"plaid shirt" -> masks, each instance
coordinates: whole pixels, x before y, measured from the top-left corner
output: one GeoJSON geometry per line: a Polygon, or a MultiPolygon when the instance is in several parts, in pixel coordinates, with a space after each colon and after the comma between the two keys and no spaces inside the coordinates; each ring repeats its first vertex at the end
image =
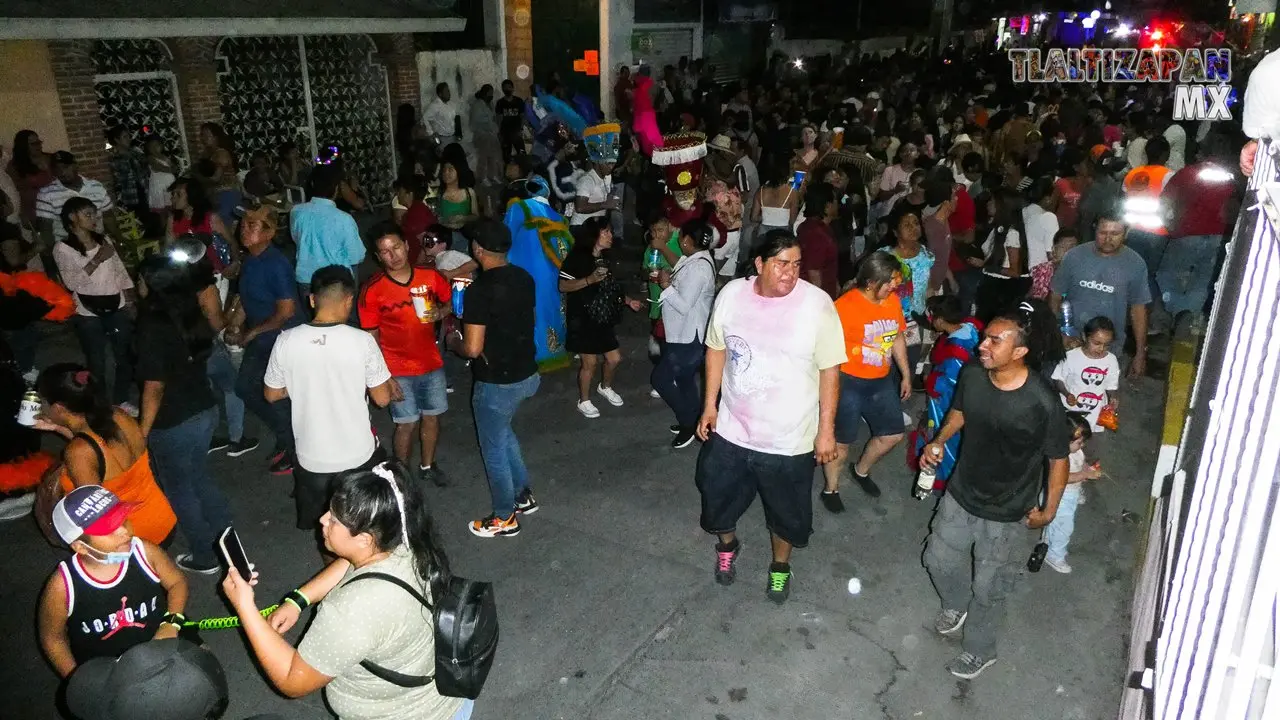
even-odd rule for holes
{"type": "Polygon", "coordinates": [[[146,206],[148,199],[149,168],[143,163],[142,156],[135,151],[131,150],[125,153],[115,153],[109,156],[107,161],[112,177],[116,197],[119,205],[126,207],[146,206]]]}

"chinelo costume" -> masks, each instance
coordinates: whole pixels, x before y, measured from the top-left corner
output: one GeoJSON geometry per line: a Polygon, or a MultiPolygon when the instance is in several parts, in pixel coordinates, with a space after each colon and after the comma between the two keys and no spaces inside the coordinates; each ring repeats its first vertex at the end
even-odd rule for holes
{"type": "Polygon", "coordinates": [[[508,206],[504,221],[512,235],[512,246],[508,254],[508,262],[527,271],[535,281],[535,356],[541,372],[569,366],[570,358],[563,346],[565,334],[565,317],[559,285],[559,267],[573,245],[573,238],[564,219],[549,203],[550,189],[544,177],[535,175],[525,180],[524,197],[512,200],[508,206]]]}
{"type": "MultiPolygon", "coordinates": [[[[35,497],[34,490],[43,475],[55,465],[56,458],[40,450],[40,433],[18,423],[15,419],[27,387],[9,346],[0,335],[0,522],[22,517],[30,513],[35,497]]],[[[64,322],[74,314],[74,301],[67,291],[43,273],[32,271],[24,271],[16,273],[0,273],[0,329],[15,330],[26,328],[38,320],[64,322]]]]}
{"type": "Polygon", "coordinates": [[[663,168],[668,193],[663,200],[663,211],[669,221],[678,229],[687,222],[702,217],[704,211],[698,198],[707,150],[705,134],[694,132],[683,132],[663,136],[663,147],[653,150],[652,163],[663,168]]]}

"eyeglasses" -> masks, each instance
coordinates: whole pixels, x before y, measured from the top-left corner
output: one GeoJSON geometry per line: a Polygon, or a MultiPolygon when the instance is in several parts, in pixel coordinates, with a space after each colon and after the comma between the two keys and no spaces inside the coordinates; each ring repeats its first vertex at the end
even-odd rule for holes
{"type": "Polygon", "coordinates": [[[426,248],[432,248],[444,242],[443,240],[438,238],[432,237],[424,237],[423,240],[423,246],[426,248]]]}

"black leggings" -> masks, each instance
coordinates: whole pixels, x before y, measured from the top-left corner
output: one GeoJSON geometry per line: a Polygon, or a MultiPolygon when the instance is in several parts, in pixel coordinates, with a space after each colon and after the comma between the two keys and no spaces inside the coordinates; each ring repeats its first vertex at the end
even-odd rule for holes
{"type": "Polygon", "coordinates": [[[975,293],[976,316],[985,325],[1002,312],[1010,309],[1028,295],[1032,286],[1032,279],[1028,277],[998,277],[983,272],[975,293]]]}

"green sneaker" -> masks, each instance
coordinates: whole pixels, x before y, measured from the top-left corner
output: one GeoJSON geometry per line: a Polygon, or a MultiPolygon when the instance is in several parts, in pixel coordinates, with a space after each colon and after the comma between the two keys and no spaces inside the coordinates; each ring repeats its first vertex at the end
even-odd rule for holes
{"type": "Polygon", "coordinates": [[[781,605],[789,598],[791,581],[791,572],[789,564],[773,562],[770,566],[768,587],[766,593],[768,598],[775,603],[781,605]]]}

